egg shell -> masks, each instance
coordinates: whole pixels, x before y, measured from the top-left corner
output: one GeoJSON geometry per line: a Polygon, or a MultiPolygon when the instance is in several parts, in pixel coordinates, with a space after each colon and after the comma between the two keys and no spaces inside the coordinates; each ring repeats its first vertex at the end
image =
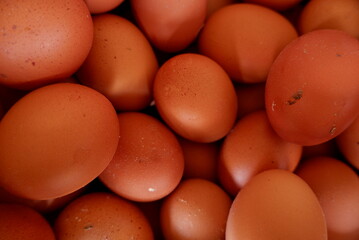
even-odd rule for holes
{"type": "Polygon", "coordinates": [[[162,51],[169,52],[177,52],[186,48],[194,41],[203,25],[207,11],[207,0],[198,0],[194,1],[190,0],[184,0],[180,1],[174,0],[148,0],[144,1],[140,0],[131,0],[132,11],[138,24],[143,31],[154,46],[162,51]]]}
{"type": "Polygon", "coordinates": [[[118,114],[118,120],[121,130],[117,150],[112,160],[99,177],[104,184],[114,192],[123,197],[130,200],[144,202],[157,200],[164,197],[174,190],[182,178],[184,166],[184,159],[181,147],[176,137],[167,126],[155,118],[139,112],[127,112],[118,114]]]}
{"type": "Polygon", "coordinates": [[[214,142],[224,137],[230,130],[235,122],[237,111],[237,99],[234,87],[230,79],[226,73],[216,62],[205,56],[199,54],[185,53],[171,58],[162,65],[156,75],[154,83],[154,94],[155,104],[163,120],[180,136],[192,141],[201,142],[214,142]]]}
{"type": "Polygon", "coordinates": [[[92,14],[96,14],[105,13],[110,11],[114,9],[120,5],[125,0],[105,0],[107,1],[99,0],[85,0],[85,2],[89,10],[92,14]]]}
{"type": "Polygon", "coordinates": [[[316,240],[327,240],[327,231],[325,219],[322,209],[316,196],[309,186],[298,176],[288,171],[279,169],[271,169],[258,174],[238,193],[231,207],[228,218],[226,230],[226,240],[243,239],[267,239],[316,240]]]}
{"type": "Polygon", "coordinates": [[[212,240],[224,239],[225,235],[225,227],[228,214],[232,201],[228,195],[217,185],[207,180],[194,178],[192,179],[184,180],[173,193],[164,199],[160,214],[162,229],[165,239],[180,240],[212,240]]]}
{"type": "Polygon", "coordinates": [[[330,157],[314,157],[300,164],[296,172],[312,189],[318,198],[323,210],[326,220],[328,231],[328,240],[357,240],[359,236],[359,179],[357,174],[349,166],[337,159],[330,157]]]}
{"type": "Polygon", "coordinates": [[[264,82],[266,78],[271,65],[281,50],[291,41],[297,38],[297,33],[293,25],[284,17],[275,11],[265,7],[253,4],[241,3],[226,6],[213,13],[207,21],[199,36],[198,43],[199,49],[201,53],[211,58],[220,64],[234,81],[249,83],[264,82]]]}
{"type": "Polygon", "coordinates": [[[2,0],[0,3],[0,27],[1,31],[0,44],[0,83],[16,88],[23,89],[34,89],[70,76],[75,73],[87,56],[91,48],[93,37],[93,27],[91,15],[86,5],[83,0],[74,0],[70,1],[56,0],[50,2],[45,0],[22,1],[18,0],[2,0]]]}
{"type": "Polygon", "coordinates": [[[255,175],[265,170],[272,169],[282,169],[294,171],[301,158],[302,146],[288,142],[279,137],[274,131],[271,126],[264,110],[260,110],[249,114],[239,120],[233,129],[224,140],[220,150],[218,166],[218,173],[220,181],[225,189],[235,197],[239,190],[245,186],[255,175]]]}
{"type": "Polygon", "coordinates": [[[298,28],[301,34],[303,34],[314,30],[321,29],[335,29],[344,31],[348,33],[357,38],[359,38],[359,1],[355,0],[333,0],[329,1],[323,0],[311,0],[306,4],[301,13],[299,17],[298,24],[298,28]]]}
{"type": "Polygon", "coordinates": [[[111,193],[96,192],[94,193],[86,194],[70,203],[67,207],[62,210],[55,221],[54,228],[57,240],[80,240],[84,239],[88,240],[109,239],[134,239],[153,240],[153,233],[150,224],[141,210],[133,203],[125,200],[111,193]]]}
{"type": "Polygon", "coordinates": [[[126,111],[136,111],[141,110],[148,106],[152,100],[152,86],[154,78],[158,68],[157,59],[150,44],[142,33],[135,25],[125,18],[112,14],[100,14],[93,17],[94,31],[94,38],[93,45],[89,54],[82,66],[76,74],[81,83],[94,89],[105,95],[112,103],[117,110],[126,111]]]}
{"type": "Polygon", "coordinates": [[[277,134],[287,141],[306,146],[316,145],[333,139],[346,129],[355,119],[359,114],[359,87],[358,80],[359,70],[358,66],[359,62],[359,41],[348,33],[338,30],[324,29],[310,32],[302,35],[285,47],[272,65],[266,82],[265,97],[265,103],[267,114],[273,128],[277,134]]]}
{"type": "Polygon", "coordinates": [[[82,85],[70,83],[58,83],[36,89],[27,94],[13,105],[3,118],[0,124],[0,184],[4,189],[13,194],[21,197],[39,200],[51,199],[63,196],[80,189],[98,176],[107,166],[115,153],[118,144],[119,126],[115,110],[106,97],[94,90],[82,85]]]}
{"type": "Polygon", "coordinates": [[[29,207],[20,204],[8,203],[0,203],[0,235],[2,240],[18,240],[22,239],[31,240],[55,240],[55,235],[52,228],[47,220],[43,216],[33,209],[29,207]]]}

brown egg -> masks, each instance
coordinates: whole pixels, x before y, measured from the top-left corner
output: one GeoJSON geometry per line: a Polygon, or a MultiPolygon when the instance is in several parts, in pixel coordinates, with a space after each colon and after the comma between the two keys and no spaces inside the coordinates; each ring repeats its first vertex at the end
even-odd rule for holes
{"type": "Polygon", "coordinates": [[[118,144],[119,126],[115,110],[109,101],[100,93],[90,88],[78,84],[66,83],[57,83],[36,89],[23,97],[13,105],[3,118],[0,124],[0,185],[6,190],[13,194],[26,198],[41,200],[56,198],[66,195],[81,188],[97,177],[107,166],[115,153],[118,144]]]}
{"type": "Polygon", "coordinates": [[[135,201],[153,201],[162,198],[172,192],[179,183],[183,175],[184,163],[182,150],[175,135],[161,122],[154,118],[145,114],[137,112],[128,112],[118,114],[118,119],[121,130],[117,151],[111,162],[100,176],[100,180],[109,188],[114,192],[123,197],[135,201]]]}
{"type": "Polygon", "coordinates": [[[227,5],[235,3],[235,0],[208,0],[207,3],[207,11],[206,18],[208,18],[213,13],[219,9],[227,5]]]}
{"type": "Polygon", "coordinates": [[[152,230],[148,221],[140,209],[132,203],[110,193],[91,193],[78,198],[68,205],[65,209],[61,211],[55,222],[54,228],[57,240],[79,240],[84,239],[88,240],[111,239],[133,239],[150,240],[154,239],[152,230]]]}
{"type": "Polygon", "coordinates": [[[355,240],[359,239],[359,180],[358,176],[349,166],[335,158],[327,157],[316,157],[300,164],[296,173],[307,182],[317,196],[322,207],[326,218],[328,233],[328,240],[355,240]]]}
{"type": "Polygon", "coordinates": [[[265,108],[264,93],[265,95],[265,83],[259,83],[255,84],[240,84],[236,85],[236,90],[238,101],[238,118],[241,118],[250,113],[259,110],[264,110],[265,108]]]}
{"type": "Polygon", "coordinates": [[[154,85],[154,97],[156,106],[163,120],[179,135],[187,139],[198,142],[213,142],[222,138],[229,132],[235,122],[237,111],[237,99],[234,87],[230,79],[226,73],[216,62],[205,56],[198,54],[187,53],[178,55],[170,59],[161,66],[155,78],[154,85]]]}
{"type": "Polygon", "coordinates": [[[152,83],[158,68],[157,61],[151,46],[145,37],[137,27],[129,21],[122,17],[111,14],[102,14],[94,17],[94,40],[92,48],[87,58],[76,75],[82,83],[95,89],[105,95],[112,103],[117,110],[128,111],[135,111],[140,110],[148,106],[152,99],[152,83]]]}
{"type": "Polygon", "coordinates": [[[301,2],[303,0],[244,0],[244,2],[251,3],[252,3],[265,6],[271,8],[275,10],[280,11],[286,10],[295,6],[301,2]]]}
{"type": "Polygon", "coordinates": [[[339,149],[345,157],[350,163],[352,165],[357,169],[359,170],[359,117],[357,117],[355,121],[342,133],[338,136],[337,136],[335,140],[339,148],[339,149]]]}
{"type": "Polygon", "coordinates": [[[299,24],[298,22],[299,31],[303,34],[313,30],[322,29],[335,29],[344,31],[348,33],[357,38],[359,38],[359,0],[333,0],[329,1],[325,0],[310,0],[305,6],[299,18],[299,24]]]}
{"type": "Polygon", "coordinates": [[[76,191],[64,196],[52,199],[42,200],[36,200],[19,197],[8,192],[2,188],[0,186],[0,203],[13,203],[25,205],[41,213],[46,214],[55,212],[55,211],[60,209],[70,202],[76,198],[82,193],[84,192],[85,188],[82,188],[76,191]]]}
{"type": "Polygon", "coordinates": [[[98,14],[108,12],[114,9],[120,5],[124,0],[105,0],[107,1],[99,0],[85,0],[85,2],[89,10],[92,14],[98,14]]]}
{"type": "Polygon", "coordinates": [[[234,128],[225,139],[221,147],[218,167],[219,179],[226,190],[234,196],[242,188],[258,173],[268,169],[285,169],[293,172],[300,160],[302,151],[302,146],[287,142],[280,138],[272,129],[264,110],[251,113],[239,120],[234,128]]]}
{"type": "Polygon", "coordinates": [[[215,182],[217,179],[217,167],[219,150],[220,144],[219,142],[205,143],[200,143],[191,141],[183,138],[179,138],[179,142],[182,148],[184,154],[184,158],[185,164],[183,178],[187,179],[190,178],[201,178],[215,182]]]}
{"type": "Polygon", "coordinates": [[[184,0],[180,1],[176,0],[148,0],[144,1],[140,0],[131,0],[131,4],[133,12],[138,24],[147,36],[151,43],[159,49],[166,52],[176,52],[184,49],[190,45],[194,41],[203,25],[206,16],[207,8],[207,0],[184,0]]]}
{"type": "Polygon", "coordinates": [[[212,240],[224,239],[225,235],[225,228],[229,210],[232,202],[229,196],[218,186],[212,182],[202,179],[189,179],[182,182],[175,191],[164,200],[161,210],[161,223],[162,229],[165,239],[178,240],[212,240]]]}
{"type": "Polygon", "coordinates": [[[253,4],[238,3],[229,5],[222,8],[215,12],[207,21],[200,35],[198,44],[200,52],[218,62],[226,71],[233,80],[241,82],[252,83],[265,81],[270,67],[272,63],[284,46],[297,37],[296,31],[294,27],[288,20],[278,13],[268,8],[253,4]]]}
{"type": "Polygon", "coordinates": [[[56,0],[51,1],[35,0],[31,1],[9,0],[2,0],[0,3],[1,28],[0,47],[0,83],[16,88],[23,89],[32,89],[70,76],[78,69],[85,59],[89,52],[92,44],[93,36],[93,26],[90,13],[86,5],[83,0],[74,0],[70,1],[56,0]]]}
{"type": "Polygon", "coordinates": [[[251,239],[265,239],[316,240],[327,240],[327,232],[325,218],[321,207],[316,196],[309,186],[298,176],[286,170],[275,169],[273,170],[267,170],[255,176],[239,193],[232,204],[228,218],[226,230],[226,240],[251,239]]]}
{"type": "Polygon", "coordinates": [[[55,240],[55,236],[53,231],[50,225],[45,218],[36,211],[29,207],[23,205],[17,204],[10,204],[0,203],[0,235],[2,240],[55,240]]]}

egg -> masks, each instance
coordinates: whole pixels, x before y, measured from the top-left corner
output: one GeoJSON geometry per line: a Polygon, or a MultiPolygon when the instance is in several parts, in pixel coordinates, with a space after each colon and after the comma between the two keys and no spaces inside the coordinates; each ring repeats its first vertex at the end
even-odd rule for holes
{"type": "Polygon", "coordinates": [[[207,180],[194,178],[183,181],[173,193],[164,199],[160,214],[162,230],[165,239],[178,240],[212,240],[224,239],[225,235],[225,228],[229,211],[232,201],[228,195],[217,185],[207,180]]]}
{"type": "Polygon", "coordinates": [[[180,1],[174,0],[148,0],[144,1],[140,0],[131,0],[132,11],[138,24],[153,45],[158,49],[165,52],[177,52],[186,48],[194,41],[203,25],[206,17],[207,9],[207,0],[184,0],[180,1]]]}
{"type": "Polygon", "coordinates": [[[300,164],[296,172],[313,190],[318,198],[323,209],[326,220],[328,231],[328,240],[355,240],[359,238],[359,179],[357,174],[349,166],[337,159],[330,157],[314,157],[300,164]]]}
{"type": "Polygon", "coordinates": [[[89,10],[92,14],[96,14],[105,13],[110,11],[114,9],[124,2],[124,0],[105,0],[107,1],[99,0],[85,0],[85,2],[89,10]]]}
{"type": "Polygon", "coordinates": [[[286,170],[276,169],[271,169],[258,174],[239,192],[231,206],[227,222],[226,233],[226,240],[247,239],[267,239],[316,240],[327,240],[327,230],[325,218],[320,204],[315,194],[305,181],[298,176],[286,170]]]}
{"type": "Polygon", "coordinates": [[[270,66],[279,53],[286,45],[297,37],[297,33],[293,25],[284,17],[275,11],[265,7],[253,4],[241,3],[227,5],[213,13],[207,20],[199,36],[198,45],[200,53],[204,54],[219,63],[233,80],[239,82],[250,83],[265,82],[270,66]]]}
{"type": "Polygon", "coordinates": [[[97,91],[82,85],[70,83],[58,83],[45,86],[32,91],[23,97],[12,106],[3,118],[0,124],[0,184],[4,189],[13,194],[21,197],[39,200],[51,199],[63,196],[82,188],[98,176],[107,166],[114,156],[118,144],[119,128],[116,112],[109,100],[97,91]]]}
{"type": "Polygon", "coordinates": [[[80,0],[65,1],[61,0],[46,1],[42,0],[25,1],[15,0],[1,0],[0,6],[0,83],[12,87],[22,89],[34,89],[70,76],[76,72],[87,56],[91,48],[93,37],[93,27],[91,15],[84,1],[80,0]]]}
{"type": "Polygon", "coordinates": [[[62,210],[55,220],[54,228],[57,240],[77,240],[84,239],[88,240],[109,239],[132,239],[153,240],[153,233],[150,224],[141,210],[133,203],[125,200],[111,193],[95,192],[81,196],[72,202],[62,210]]]}
{"type": "Polygon", "coordinates": [[[148,106],[152,100],[152,86],[154,78],[158,68],[157,59],[150,44],[142,33],[133,23],[122,17],[112,14],[101,14],[94,17],[94,41],[90,52],[84,63],[76,74],[81,83],[94,89],[105,95],[112,103],[117,110],[126,111],[136,111],[141,110],[148,106]]]}
{"type": "Polygon", "coordinates": [[[156,107],[161,117],[169,126],[173,130],[180,136],[192,141],[201,142],[214,142],[224,137],[231,129],[235,121],[237,113],[237,99],[234,87],[229,77],[222,67],[210,58],[199,54],[189,53],[177,55],[171,58],[161,66],[156,75],[154,82],[154,98],[156,107]]]}
{"type": "Polygon", "coordinates": [[[112,191],[125,198],[134,201],[146,202],[158,200],[164,197],[174,190],[182,178],[184,166],[184,159],[181,147],[177,139],[170,129],[160,121],[146,114],[137,112],[127,112],[118,114],[118,121],[121,128],[117,150],[112,160],[99,177],[102,182],[112,191]]]}
{"type": "Polygon", "coordinates": [[[27,206],[19,204],[10,203],[6,204],[4,203],[0,203],[0,231],[1,239],[4,240],[25,239],[30,240],[55,240],[55,235],[53,230],[51,226],[44,216],[43,216],[33,209],[27,206]]]}
{"type": "Polygon", "coordinates": [[[219,179],[223,186],[230,194],[234,196],[257,174],[265,170],[272,169],[282,169],[294,171],[300,160],[302,151],[302,146],[288,142],[279,137],[274,131],[271,126],[264,110],[261,110],[250,113],[239,120],[231,132],[225,138],[221,147],[220,151],[217,171],[219,176],[219,179]]]}

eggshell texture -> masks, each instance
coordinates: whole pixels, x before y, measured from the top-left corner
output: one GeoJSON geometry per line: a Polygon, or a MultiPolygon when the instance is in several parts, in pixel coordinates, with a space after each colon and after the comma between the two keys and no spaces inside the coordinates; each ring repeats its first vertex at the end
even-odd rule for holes
{"type": "Polygon", "coordinates": [[[359,118],[357,117],[355,121],[342,133],[338,136],[337,136],[335,140],[341,152],[350,163],[354,167],[359,170],[359,118]]]}
{"type": "Polygon", "coordinates": [[[55,240],[55,236],[53,231],[50,225],[44,217],[37,212],[31,208],[18,204],[0,204],[0,235],[2,240],[55,240]]]}
{"type": "Polygon", "coordinates": [[[212,142],[220,139],[226,135],[232,127],[235,121],[237,112],[237,99],[234,87],[230,79],[226,73],[216,62],[205,56],[197,54],[188,53],[177,55],[170,59],[161,66],[155,78],[154,85],[154,97],[156,106],[163,120],[177,133],[181,136],[190,140],[200,142],[212,142]]]}
{"type": "Polygon", "coordinates": [[[178,240],[212,240],[224,239],[225,235],[225,228],[228,214],[232,201],[228,195],[217,185],[209,181],[202,179],[190,179],[182,182],[175,191],[164,200],[161,210],[161,223],[162,229],[165,239],[178,240]]]}
{"type": "Polygon", "coordinates": [[[119,126],[115,110],[111,104],[104,96],[92,89],[78,84],[66,83],[58,83],[39,88],[22,97],[4,116],[0,124],[0,185],[9,192],[26,198],[41,200],[60,197],[79,189],[94,179],[105,169],[115,153],[118,144],[119,126]]]}
{"type": "Polygon", "coordinates": [[[78,198],[71,203],[60,213],[55,222],[54,229],[58,240],[87,240],[110,239],[133,239],[150,240],[154,239],[153,236],[152,230],[148,221],[140,209],[132,203],[114,195],[109,193],[91,193],[78,198]]]}
{"type": "Polygon", "coordinates": [[[231,207],[228,218],[226,230],[226,240],[241,239],[269,239],[316,240],[327,240],[327,233],[326,224],[323,212],[316,196],[307,184],[298,176],[286,170],[275,169],[265,171],[256,175],[239,193],[236,197],[231,207]]]}
{"type": "Polygon", "coordinates": [[[265,105],[270,122],[276,132],[285,140],[306,146],[319,144],[334,138],[346,129],[355,119],[359,113],[359,86],[358,82],[359,70],[359,40],[344,32],[337,30],[316,30],[303,35],[286,46],[272,65],[266,84],[265,95],[265,105]]]}
{"type": "Polygon", "coordinates": [[[23,89],[33,89],[46,84],[55,82],[59,79],[69,77],[78,69],[85,59],[89,52],[92,44],[93,36],[93,26],[90,13],[86,5],[83,0],[74,0],[70,1],[56,0],[51,1],[43,0],[24,1],[16,0],[1,0],[0,5],[0,83],[16,88],[23,89]]]}
{"type": "Polygon", "coordinates": [[[279,11],[287,10],[288,9],[295,6],[301,2],[303,0],[244,0],[244,2],[252,3],[262,5],[273,9],[279,11]]]}
{"type": "Polygon", "coordinates": [[[151,46],[145,37],[137,27],[129,21],[122,17],[111,14],[102,14],[94,17],[94,40],[92,48],[86,60],[77,73],[77,76],[82,83],[95,89],[105,95],[112,103],[117,110],[128,111],[135,111],[140,110],[149,105],[152,99],[152,83],[158,68],[158,64],[151,46]]]}
{"type": "Polygon", "coordinates": [[[220,146],[219,142],[205,143],[200,143],[191,141],[183,138],[179,138],[179,142],[182,148],[184,155],[185,164],[183,178],[201,178],[212,181],[217,181],[217,173],[218,157],[220,146]]]}
{"type": "Polygon", "coordinates": [[[219,179],[226,190],[233,195],[236,195],[240,189],[244,187],[256,174],[265,170],[278,168],[293,171],[296,167],[301,157],[302,149],[300,145],[289,143],[280,138],[273,130],[267,118],[265,111],[256,111],[240,119],[234,128],[225,139],[221,147],[218,167],[219,179]]]}
{"type": "Polygon", "coordinates": [[[302,34],[311,31],[319,29],[335,29],[344,31],[348,33],[357,38],[359,38],[359,0],[333,0],[329,1],[325,0],[311,0],[306,4],[301,13],[299,18],[298,25],[299,30],[302,34]]]}
{"type": "Polygon", "coordinates": [[[328,231],[328,240],[355,240],[359,238],[359,180],[358,176],[349,166],[335,158],[327,157],[315,157],[317,158],[312,158],[300,164],[296,172],[301,178],[307,182],[317,196],[322,207],[326,219],[328,231]]]}
{"type": "Polygon", "coordinates": [[[153,201],[162,198],[172,192],[179,183],[183,174],[184,162],[182,150],[174,134],[162,123],[156,119],[143,113],[135,112],[119,113],[118,119],[121,130],[117,151],[113,159],[105,170],[100,176],[101,181],[114,192],[125,198],[136,201],[153,201]]]}
{"type": "Polygon", "coordinates": [[[124,0],[105,0],[107,1],[101,0],[85,0],[85,2],[89,10],[92,14],[98,14],[108,12],[114,9],[120,5],[124,0]]]}
{"type": "Polygon", "coordinates": [[[201,53],[213,59],[222,66],[233,80],[246,83],[263,82],[265,81],[271,65],[281,50],[291,41],[297,37],[296,30],[288,20],[278,13],[268,8],[253,4],[238,3],[226,6],[213,13],[206,23],[199,37],[198,47],[201,53]]]}
{"type": "Polygon", "coordinates": [[[207,0],[184,0],[180,1],[174,0],[148,0],[144,1],[140,0],[131,0],[131,4],[134,15],[139,25],[153,45],[159,49],[166,52],[176,52],[185,48],[193,42],[204,23],[207,11],[207,0]]]}

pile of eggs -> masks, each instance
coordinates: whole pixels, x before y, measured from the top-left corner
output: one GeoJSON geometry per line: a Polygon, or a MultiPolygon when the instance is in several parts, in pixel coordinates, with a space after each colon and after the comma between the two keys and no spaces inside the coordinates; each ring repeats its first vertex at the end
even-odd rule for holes
{"type": "Polygon", "coordinates": [[[359,240],[359,0],[243,0],[66,0],[1,0],[0,5],[0,239],[56,239],[60,240],[99,239],[164,239],[199,240],[224,239],[359,240]]]}

